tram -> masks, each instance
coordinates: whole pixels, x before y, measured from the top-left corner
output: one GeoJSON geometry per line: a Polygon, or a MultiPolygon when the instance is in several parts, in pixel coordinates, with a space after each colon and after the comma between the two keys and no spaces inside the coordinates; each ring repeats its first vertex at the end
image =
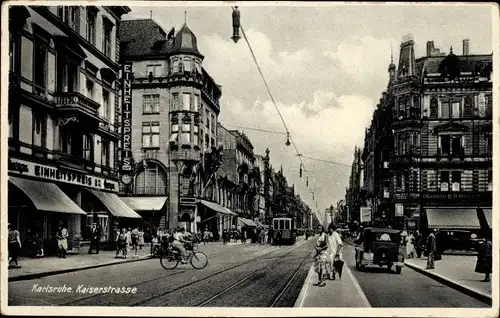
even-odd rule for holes
{"type": "Polygon", "coordinates": [[[281,244],[294,244],[296,240],[296,235],[297,231],[294,219],[289,217],[278,217],[273,219],[272,223],[273,227],[273,242],[276,242],[276,237],[277,233],[281,231],[282,235],[281,244]]]}

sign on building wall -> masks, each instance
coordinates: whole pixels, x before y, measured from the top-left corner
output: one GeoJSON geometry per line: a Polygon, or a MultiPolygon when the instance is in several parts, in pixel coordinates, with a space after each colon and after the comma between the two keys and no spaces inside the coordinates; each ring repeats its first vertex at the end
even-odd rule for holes
{"type": "Polygon", "coordinates": [[[132,91],[131,87],[132,81],[132,63],[124,63],[122,73],[122,85],[123,89],[122,94],[123,99],[122,102],[122,163],[121,167],[122,177],[121,179],[124,184],[129,184],[131,181],[131,177],[133,169],[132,165],[132,91]]]}
{"type": "Polygon", "coordinates": [[[371,207],[361,207],[360,210],[360,222],[362,223],[367,222],[371,222],[371,211],[372,211],[371,207]]]}
{"type": "Polygon", "coordinates": [[[117,192],[118,190],[118,181],[109,180],[95,176],[62,170],[57,167],[41,164],[19,159],[9,158],[8,165],[9,174],[32,177],[56,182],[60,182],[96,189],[117,192]]]}
{"type": "Polygon", "coordinates": [[[395,204],[395,216],[398,217],[403,217],[404,215],[404,206],[405,205],[397,203],[399,204],[395,204]]]}

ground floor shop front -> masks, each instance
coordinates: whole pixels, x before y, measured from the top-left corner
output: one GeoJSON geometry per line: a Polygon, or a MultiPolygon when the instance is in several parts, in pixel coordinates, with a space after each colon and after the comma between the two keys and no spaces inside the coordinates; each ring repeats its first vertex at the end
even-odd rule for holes
{"type": "Polygon", "coordinates": [[[38,247],[34,244],[38,237],[42,239],[45,254],[55,253],[57,249],[56,234],[60,225],[68,230],[68,251],[81,252],[80,247],[90,241],[90,227],[94,222],[100,229],[100,239],[103,247],[111,246],[116,229],[124,227],[133,227],[141,217],[126,205],[114,192],[118,190],[118,182],[113,180],[90,175],[85,173],[64,170],[54,166],[21,160],[9,159],[8,200],[8,222],[19,231],[23,247],[22,254],[27,255],[38,247]]]}

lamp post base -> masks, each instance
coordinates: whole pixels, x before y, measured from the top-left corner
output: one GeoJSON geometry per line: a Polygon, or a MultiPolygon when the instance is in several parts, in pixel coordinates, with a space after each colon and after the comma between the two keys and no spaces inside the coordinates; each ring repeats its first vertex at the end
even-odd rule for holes
{"type": "Polygon", "coordinates": [[[241,37],[240,36],[236,36],[234,35],[230,38],[235,42],[233,43],[237,43],[241,37]]]}

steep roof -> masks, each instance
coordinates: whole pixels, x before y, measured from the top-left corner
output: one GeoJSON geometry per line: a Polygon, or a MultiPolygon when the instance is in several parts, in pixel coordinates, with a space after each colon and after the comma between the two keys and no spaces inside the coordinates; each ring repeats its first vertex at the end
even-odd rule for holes
{"type": "MultiPolygon", "coordinates": [[[[492,55],[490,54],[488,55],[484,54],[482,55],[463,55],[455,56],[458,60],[459,69],[461,73],[468,72],[474,72],[479,64],[480,63],[487,65],[492,63],[492,55]]],[[[445,56],[435,56],[425,57],[419,58],[416,62],[417,75],[422,78],[424,75],[424,73],[430,74],[435,73],[441,73],[440,66],[443,61],[448,58],[448,60],[450,55],[445,56]]]]}
{"type": "Polygon", "coordinates": [[[189,28],[185,23],[178,33],[177,32],[172,50],[173,53],[184,53],[200,55],[201,57],[201,54],[198,49],[197,44],[197,39],[193,32],[189,28]]]}
{"type": "Polygon", "coordinates": [[[202,58],[204,58],[198,50],[196,37],[192,31],[188,28],[186,24],[176,34],[173,41],[167,41],[167,32],[157,23],[151,19],[140,19],[136,20],[122,20],[119,29],[119,36],[121,44],[121,51],[124,57],[143,57],[163,55],[169,55],[179,53],[183,53],[194,54],[202,58]]]}

